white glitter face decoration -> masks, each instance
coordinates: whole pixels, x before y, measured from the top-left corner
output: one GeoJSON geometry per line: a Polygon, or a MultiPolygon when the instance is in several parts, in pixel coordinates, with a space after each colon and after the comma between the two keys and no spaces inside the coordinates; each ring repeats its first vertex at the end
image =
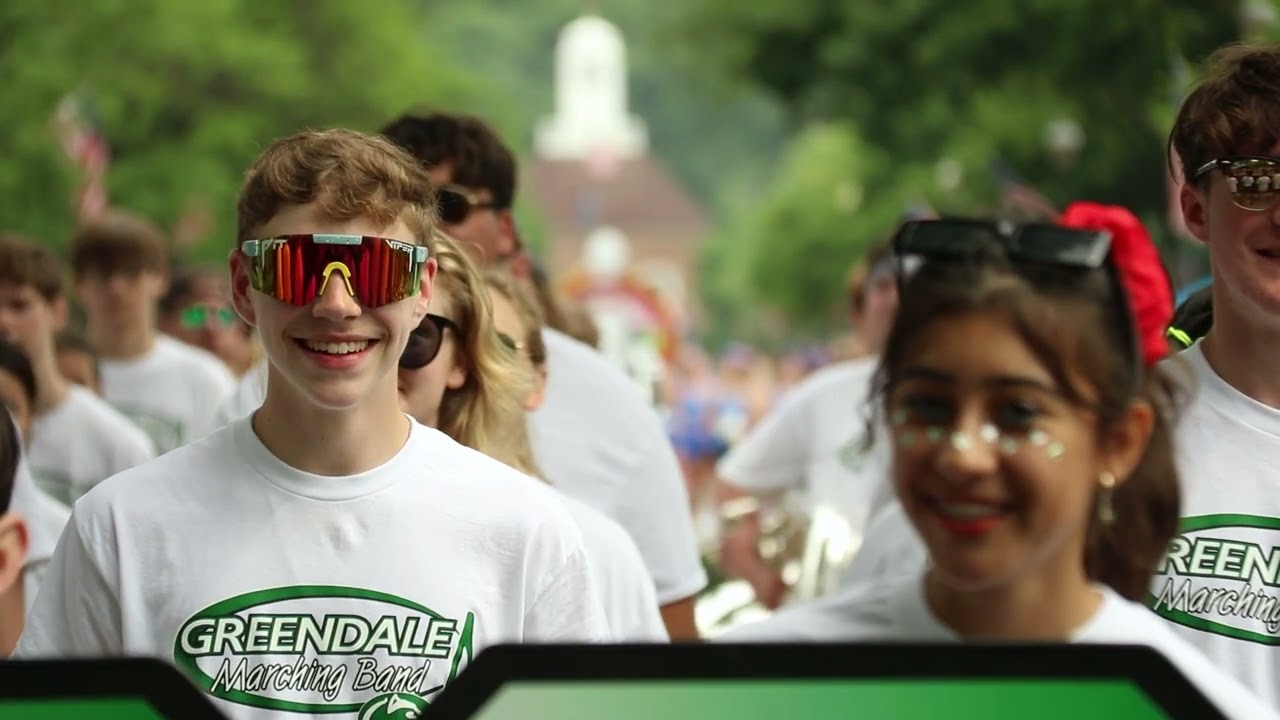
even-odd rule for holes
{"type": "Polygon", "coordinates": [[[979,444],[995,448],[1002,456],[1013,457],[1024,452],[1042,453],[1051,460],[1057,460],[1064,455],[1065,449],[1062,443],[1055,440],[1042,430],[1002,429],[992,422],[984,423],[973,433],[953,429],[941,424],[922,424],[904,407],[893,411],[890,420],[894,440],[898,447],[905,450],[935,448],[945,442],[958,452],[968,452],[979,444]]]}

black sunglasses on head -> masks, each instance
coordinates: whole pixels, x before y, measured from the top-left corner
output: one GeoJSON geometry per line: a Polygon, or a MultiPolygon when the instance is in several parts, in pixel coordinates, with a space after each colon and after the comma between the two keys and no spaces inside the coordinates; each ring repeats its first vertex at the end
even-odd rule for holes
{"type": "Polygon", "coordinates": [[[1036,264],[1096,269],[1104,266],[1110,251],[1111,237],[1109,232],[1077,229],[1048,224],[1028,224],[970,219],[910,220],[900,227],[893,241],[894,252],[902,268],[902,259],[914,256],[924,260],[948,258],[954,260],[979,257],[995,248],[1001,249],[1010,260],[1036,264]]]}
{"type": "Polygon", "coordinates": [[[491,200],[480,200],[476,194],[461,186],[450,184],[437,189],[435,193],[436,202],[440,221],[445,224],[452,225],[460,224],[466,221],[473,211],[483,209],[498,209],[497,204],[491,200]]]}
{"type": "Polygon", "coordinates": [[[461,330],[455,322],[440,315],[427,314],[416,330],[411,331],[405,348],[399,360],[399,367],[408,370],[414,370],[427,366],[437,357],[441,348],[446,329],[451,329],[456,335],[461,336],[461,330]]]}
{"type": "Polygon", "coordinates": [[[1078,229],[1043,223],[1026,223],[952,218],[946,219],[908,221],[900,227],[893,240],[894,255],[897,262],[900,294],[906,290],[908,278],[925,265],[935,263],[980,265],[994,253],[1001,253],[1010,260],[1014,270],[1028,277],[1037,286],[1062,275],[1051,269],[1076,270],[1085,273],[1097,271],[1105,272],[1114,292],[1116,316],[1130,341],[1126,350],[1136,367],[1140,367],[1140,355],[1127,293],[1113,263],[1109,261],[1112,237],[1109,231],[1078,229]]]}

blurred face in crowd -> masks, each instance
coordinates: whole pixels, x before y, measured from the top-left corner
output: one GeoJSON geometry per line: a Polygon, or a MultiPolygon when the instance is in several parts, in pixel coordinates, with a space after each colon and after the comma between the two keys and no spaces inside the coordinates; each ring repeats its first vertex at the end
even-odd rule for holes
{"type": "Polygon", "coordinates": [[[477,264],[485,266],[507,257],[516,251],[514,219],[510,209],[493,207],[493,192],[486,188],[468,188],[453,184],[453,163],[442,163],[429,170],[431,181],[442,193],[439,205],[440,229],[459,242],[477,264]]]}

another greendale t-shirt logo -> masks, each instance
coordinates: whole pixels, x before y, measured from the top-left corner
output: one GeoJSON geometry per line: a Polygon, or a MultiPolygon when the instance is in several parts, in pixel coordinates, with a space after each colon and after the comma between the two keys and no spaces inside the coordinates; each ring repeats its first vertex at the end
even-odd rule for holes
{"type": "Polygon", "coordinates": [[[184,432],[184,423],[179,419],[156,414],[152,412],[134,407],[121,405],[116,405],[115,409],[123,414],[150,437],[157,452],[161,454],[177,448],[183,444],[184,432]]]}
{"type": "Polygon", "coordinates": [[[1157,571],[1148,605],[1159,615],[1177,624],[1241,640],[1270,645],[1280,645],[1280,546],[1280,518],[1231,514],[1184,518],[1180,535],[1173,540],[1168,555],[1157,571]]]}
{"type": "Polygon", "coordinates": [[[207,693],[228,702],[285,712],[331,715],[348,713],[357,720],[414,720],[425,708],[430,698],[454,679],[472,655],[474,613],[460,620],[444,617],[422,605],[384,592],[341,586],[294,586],[259,590],[220,601],[191,616],[180,628],[174,643],[175,662],[207,693]]]}

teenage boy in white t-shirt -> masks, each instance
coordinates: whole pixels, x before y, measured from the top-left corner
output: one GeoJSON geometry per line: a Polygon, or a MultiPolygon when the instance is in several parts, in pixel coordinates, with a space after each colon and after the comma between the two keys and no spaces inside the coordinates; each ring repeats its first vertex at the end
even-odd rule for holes
{"type": "Polygon", "coordinates": [[[116,210],[79,227],[71,241],[70,258],[77,294],[85,309],[87,339],[98,352],[103,397],[148,433],[158,453],[164,453],[203,436],[215,428],[214,413],[236,384],[232,374],[216,356],[161,334],[156,331],[157,304],[167,284],[167,249],[162,233],[151,222],[116,210]]]}
{"type": "Polygon", "coordinates": [[[0,236],[0,336],[20,346],[30,361],[37,389],[32,426],[27,441],[27,462],[39,487],[52,497],[69,506],[87,490],[105,478],[151,459],[156,454],[149,436],[90,390],[70,382],[59,371],[55,346],[55,335],[66,327],[68,315],[61,264],[49,249],[19,236],[0,236]]]}
{"type": "MultiPolygon", "coordinates": [[[[644,558],[655,585],[667,631],[675,641],[697,638],[693,609],[697,595],[708,581],[698,554],[686,486],[661,418],[630,380],[592,348],[550,327],[544,329],[549,371],[544,404],[530,416],[530,433],[538,463],[565,493],[574,496],[615,520],[628,531],[644,558]]],[[[499,263],[518,274],[527,269],[517,241],[511,207],[515,189],[515,158],[490,127],[476,118],[438,113],[425,117],[403,116],[385,128],[382,133],[425,165],[437,186],[442,228],[482,266],[499,263]]],[[[218,421],[225,424],[252,411],[261,401],[267,362],[261,361],[241,379],[239,387],[218,412],[218,421]]]]}
{"type": "MultiPolygon", "coordinates": [[[[634,539],[653,578],[666,627],[673,640],[695,639],[694,602],[708,580],[699,558],[691,511],[682,472],[660,416],[634,384],[595,350],[554,329],[544,329],[548,374],[544,403],[530,417],[530,430],[537,462],[560,489],[598,509],[621,524],[634,539]]],[[[529,270],[520,250],[512,210],[516,187],[516,158],[491,128],[478,118],[435,112],[425,116],[402,115],[381,132],[425,165],[440,190],[442,228],[483,266],[501,263],[519,275],[529,270]]]]}
{"type": "Polygon", "coordinates": [[[607,629],[586,566],[580,533],[551,490],[407,417],[399,409],[396,369],[407,338],[427,312],[435,267],[425,243],[433,227],[431,185],[419,165],[385,140],[350,131],[305,132],[273,144],[250,168],[238,203],[238,246],[230,258],[234,306],[247,323],[257,328],[270,361],[266,398],[257,413],[97,486],[77,503],[20,644],[19,655],[151,654],[171,658],[234,719],[318,716],[357,720],[386,705],[390,696],[418,713],[480,650],[495,643],[603,638],[607,629]]]}
{"type": "Polygon", "coordinates": [[[1170,147],[1180,160],[1186,182],[1180,193],[1186,228],[1207,247],[1212,265],[1212,327],[1200,342],[1166,362],[1173,369],[1188,369],[1196,384],[1194,399],[1185,412],[1176,442],[1183,493],[1183,527],[1153,583],[1149,605],[1218,665],[1276,705],[1280,705],[1280,483],[1280,375],[1275,372],[1280,351],[1280,120],[1280,46],[1232,46],[1215,53],[1205,76],[1181,106],[1170,135],[1170,147]]]}

